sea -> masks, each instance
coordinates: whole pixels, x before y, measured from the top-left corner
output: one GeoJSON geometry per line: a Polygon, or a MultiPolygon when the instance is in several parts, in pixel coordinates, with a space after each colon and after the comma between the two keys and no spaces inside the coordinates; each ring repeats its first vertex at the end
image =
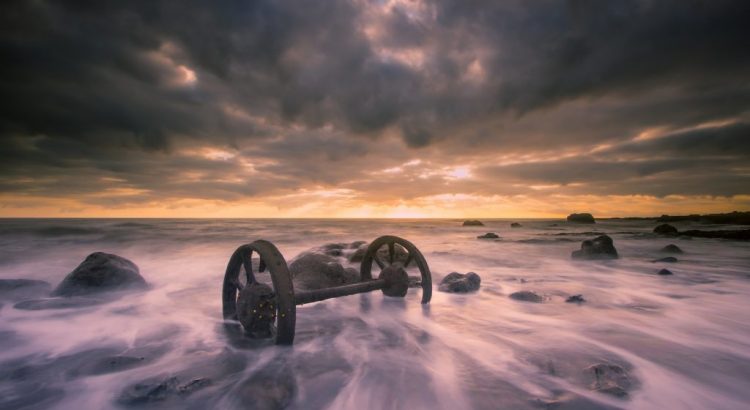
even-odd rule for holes
{"type": "MultiPolygon", "coordinates": [[[[655,220],[608,219],[592,224],[573,224],[561,219],[486,219],[483,226],[462,226],[462,220],[450,219],[1,219],[0,224],[0,279],[32,279],[50,283],[35,290],[0,288],[0,409],[277,409],[750,409],[750,242],[654,235],[655,220]],[[332,243],[369,242],[383,235],[395,235],[411,241],[424,255],[433,276],[433,295],[429,304],[420,304],[422,289],[412,287],[405,298],[385,297],[380,291],[337,298],[298,307],[293,346],[244,343],[229,333],[222,315],[222,283],[229,258],[238,246],[261,239],[273,242],[288,262],[304,252],[332,243]],[[149,286],[146,291],[120,292],[102,303],[38,304],[50,300],[49,292],[88,255],[95,251],[116,254],[135,262],[149,286]],[[570,253],[602,233],[613,238],[619,260],[573,260],[570,253]],[[481,278],[480,290],[463,294],[440,292],[440,279],[452,272],[476,272],[481,278]],[[510,296],[526,290],[541,296],[535,303],[510,296]],[[685,252],[670,256],[660,251],[671,243],[685,252]],[[476,236],[495,232],[500,238],[486,241],[476,236]],[[677,262],[653,262],[666,256],[677,257],[677,262]],[[572,295],[581,295],[583,302],[565,302],[572,295]],[[657,275],[665,267],[673,275],[657,275]]],[[[677,229],[731,229],[737,227],[676,222],[677,229]]],[[[360,268],[343,254],[338,260],[345,267],[360,268]]]]}

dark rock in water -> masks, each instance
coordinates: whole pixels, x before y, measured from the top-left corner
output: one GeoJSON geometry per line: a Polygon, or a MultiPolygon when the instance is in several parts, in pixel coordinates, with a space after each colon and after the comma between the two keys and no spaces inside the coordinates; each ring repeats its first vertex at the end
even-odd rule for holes
{"type": "Polygon", "coordinates": [[[660,275],[671,275],[673,274],[670,270],[666,269],[660,269],[657,274],[660,275]]]}
{"type": "Polygon", "coordinates": [[[510,227],[513,228],[520,228],[523,226],[519,223],[514,222],[510,224],[510,227]]]}
{"type": "Polygon", "coordinates": [[[663,247],[659,252],[670,253],[680,254],[684,253],[683,250],[676,245],[672,244],[670,244],[663,247]]]}
{"type": "Polygon", "coordinates": [[[332,243],[321,246],[321,253],[326,255],[338,257],[343,255],[344,249],[348,249],[348,244],[342,243],[332,243]]]}
{"type": "Polygon", "coordinates": [[[481,280],[480,276],[472,271],[465,274],[461,274],[457,272],[453,272],[444,277],[439,286],[440,291],[451,293],[466,293],[475,291],[480,288],[481,280]]]}
{"type": "Polygon", "coordinates": [[[589,213],[573,213],[568,216],[567,219],[568,222],[581,223],[586,223],[591,224],[595,223],[595,220],[593,216],[589,213]]]}
{"type": "Polygon", "coordinates": [[[591,380],[589,387],[592,390],[611,395],[616,397],[623,398],[628,396],[628,390],[633,386],[633,382],[631,381],[627,371],[618,365],[610,363],[599,363],[585,368],[585,372],[591,380]]]}
{"type": "Polygon", "coordinates": [[[357,262],[361,262],[366,254],[367,248],[366,244],[361,246],[354,252],[349,256],[349,261],[353,263],[357,262]]]}
{"type": "Polygon", "coordinates": [[[678,262],[677,258],[673,257],[669,256],[671,257],[666,257],[654,260],[652,262],[656,263],[659,262],[674,263],[678,262]]]}
{"type": "Polygon", "coordinates": [[[664,235],[676,235],[678,234],[678,230],[673,226],[668,224],[661,224],[654,228],[653,232],[657,234],[664,235]]]}
{"type": "Polygon", "coordinates": [[[146,282],[140,274],[137,266],[131,261],[117,255],[98,252],[90,254],[75,270],[68,274],[53,292],[53,296],[72,296],[124,289],[143,289],[147,288],[146,282]]]}
{"type": "Polygon", "coordinates": [[[303,289],[319,289],[343,285],[359,281],[359,272],[351,268],[344,268],[334,257],[323,254],[306,252],[296,257],[289,265],[289,270],[294,280],[294,286],[303,289]]]}
{"type": "Polygon", "coordinates": [[[260,370],[252,374],[246,379],[238,383],[230,393],[230,400],[234,401],[238,408],[255,409],[283,409],[289,407],[297,393],[298,387],[291,367],[285,363],[277,360],[270,363],[260,370]]]}
{"type": "Polygon", "coordinates": [[[745,230],[719,230],[711,231],[695,230],[691,230],[680,232],[681,236],[693,237],[708,238],[724,239],[735,240],[750,240],[750,228],[745,230]]]}
{"type": "Polygon", "coordinates": [[[12,301],[27,299],[48,294],[51,288],[50,284],[44,281],[23,279],[0,279],[0,300],[14,300],[12,301]]]}
{"type": "Polygon", "coordinates": [[[463,222],[463,226],[484,226],[484,225],[481,221],[477,220],[466,220],[463,222]]]}
{"type": "Polygon", "coordinates": [[[99,305],[107,302],[106,300],[86,297],[68,297],[64,298],[55,298],[35,299],[22,301],[15,304],[14,308],[22,310],[36,310],[59,309],[81,308],[99,305]]]}
{"type": "Polygon", "coordinates": [[[211,384],[211,380],[207,378],[195,378],[188,381],[182,382],[176,377],[156,377],[147,379],[129,386],[120,394],[116,400],[119,404],[130,405],[141,405],[149,403],[164,401],[169,399],[188,395],[198,390],[211,384]]]}
{"type": "Polygon", "coordinates": [[[362,247],[362,246],[366,246],[368,243],[365,241],[355,241],[349,244],[349,249],[358,249],[362,247]]]}
{"type": "Polygon", "coordinates": [[[581,245],[581,250],[573,251],[571,255],[573,259],[586,259],[590,260],[601,259],[617,259],[619,256],[611,238],[606,235],[601,235],[592,240],[584,240],[581,245]]]}
{"type": "Polygon", "coordinates": [[[544,301],[544,297],[534,292],[530,291],[519,291],[511,294],[508,296],[512,299],[519,301],[538,303],[542,303],[544,301]]]}
{"type": "Polygon", "coordinates": [[[573,295],[568,297],[565,302],[568,303],[582,303],[586,301],[582,295],[580,294],[576,294],[578,295],[573,295]]]}
{"type": "Polygon", "coordinates": [[[498,235],[492,232],[490,232],[483,235],[477,236],[478,239],[498,239],[499,237],[498,235]]]}

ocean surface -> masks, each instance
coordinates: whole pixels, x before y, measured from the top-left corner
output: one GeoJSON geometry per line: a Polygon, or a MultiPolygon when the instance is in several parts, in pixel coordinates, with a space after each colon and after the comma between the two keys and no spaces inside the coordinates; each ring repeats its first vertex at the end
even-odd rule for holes
{"type": "MultiPolygon", "coordinates": [[[[523,227],[511,229],[509,220],[484,220],[485,227],[463,227],[460,220],[300,220],[0,219],[0,277],[44,280],[54,287],[90,253],[99,251],[118,254],[135,262],[151,288],[144,292],[122,293],[108,303],[67,308],[27,310],[13,307],[24,299],[46,296],[0,292],[0,409],[215,408],[368,409],[745,409],[750,408],[750,243],[711,239],[664,238],[651,234],[655,221],[603,220],[594,225],[578,225],[559,220],[513,220],[523,227]],[[432,271],[434,287],[430,305],[420,305],[421,289],[410,289],[406,299],[384,297],[380,292],[350,296],[298,307],[295,345],[287,347],[240,344],[226,333],[221,314],[221,288],[226,263],[237,246],[259,239],[271,240],[289,261],[301,252],[330,243],[372,240],[387,233],[411,240],[423,253],[432,271]],[[606,261],[572,261],[570,253],[601,232],[612,236],[621,259],[606,261]],[[477,273],[483,278],[478,293],[451,294],[438,291],[439,280],[452,271],[477,273]],[[666,255],[658,250],[672,242],[684,250],[676,263],[651,262],[666,255]],[[544,296],[543,303],[521,302],[508,296],[524,289],[544,296]],[[497,232],[500,240],[478,240],[478,234],[497,232]],[[565,303],[568,296],[582,294],[584,303],[565,303]],[[674,272],[670,277],[656,274],[662,267],[674,272]]],[[[733,227],[674,223],[680,229],[728,229],[733,227]]],[[[359,267],[341,258],[343,266],[359,267]]]]}

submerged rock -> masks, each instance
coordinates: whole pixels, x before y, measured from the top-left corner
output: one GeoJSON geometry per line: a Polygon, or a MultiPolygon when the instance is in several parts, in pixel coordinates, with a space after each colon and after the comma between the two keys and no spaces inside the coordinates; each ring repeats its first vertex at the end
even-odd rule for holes
{"type": "Polygon", "coordinates": [[[513,228],[520,228],[523,226],[519,223],[514,222],[510,224],[510,227],[513,228]]]}
{"type": "Polygon", "coordinates": [[[477,220],[465,220],[462,226],[484,226],[484,225],[481,221],[477,220]]]}
{"type": "Polygon", "coordinates": [[[673,273],[669,270],[664,268],[664,269],[659,270],[657,274],[660,275],[672,275],[673,273]]]}
{"type": "Polygon", "coordinates": [[[48,294],[51,288],[50,284],[44,281],[24,279],[0,279],[0,300],[18,300],[27,299],[32,297],[36,297],[48,294]]]}
{"type": "Polygon", "coordinates": [[[573,213],[568,216],[567,219],[568,222],[579,223],[586,223],[591,224],[595,223],[595,220],[591,213],[573,213]]]}
{"type": "Polygon", "coordinates": [[[574,259],[586,259],[590,260],[601,259],[617,259],[619,256],[617,251],[614,246],[611,238],[606,235],[601,235],[592,240],[584,240],[581,245],[581,249],[572,252],[571,257],[574,259]]]}
{"type": "Polygon", "coordinates": [[[663,247],[660,251],[660,252],[669,253],[681,254],[685,252],[684,251],[676,245],[672,244],[670,244],[663,247]]]}
{"type": "Polygon", "coordinates": [[[343,285],[359,281],[359,272],[352,268],[345,268],[333,257],[325,254],[306,252],[296,257],[289,265],[289,270],[294,280],[294,286],[304,289],[319,289],[343,285]]]}
{"type": "Polygon", "coordinates": [[[544,297],[532,291],[519,291],[513,293],[509,295],[510,298],[515,300],[520,301],[536,303],[541,303],[544,301],[544,297]]]}
{"type": "Polygon", "coordinates": [[[14,309],[27,310],[37,310],[60,309],[82,308],[99,305],[107,302],[106,300],[94,298],[82,297],[57,297],[55,298],[48,298],[27,300],[19,302],[14,305],[14,309]]]}
{"type": "Polygon", "coordinates": [[[670,256],[671,257],[666,257],[654,260],[651,262],[658,263],[656,262],[674,263],[678,262],[678,259],[670,256]]]}
{"type": "Polygon", "coordinates": [[[591,380],[589,387],[592,390],[622,398],[626,397],[633,384],[626,370],[618,365],[610,363],[599,363],[586,368],[585,372],[591,380]]]}
{"type": "Polygon", "coordinates": [[[653,232],[657,234],[664,235],[676,235],[678,234],[678,230],[673,226],[669,224],[661,224],[654,228],[653,232]]]}
{"type": "Polygon", "coordinates": [[[174,397],[185,396],[211,384],[211,380],[207,378],[196,378],[188,381],[182,382],[176,377],[166,376],[168,377],[156,377],[144,380],[129,386],[117,397],[116,402],[120,404],[129,405],[141,405],[149,403],[164,401],[174,397]]]}
{"type": "Polygon", "coordinates": [[[126,289],[143,289],[147,288],[146,282],[140,274],[137,266],[131,261],[118,255],[96,252],[89,255],[81,264],[68,274],[53,292],[53,296],[72,296],[126,289]]]}
{"type": "Polygon", "coordinates": [[[453,272],[444,277],[439,286],[440,291],[451,293],[466,293],[475,291],[480,288],[481,280],[480,276],[472,271],[465,274],[461,274],[457,272],[453,272]]]}
{"type": "Polygon", "coordinates": [[[565,302],[568,303],[582,303],[586,301],[583,296],[584,295],[578,294],[577,295],[573,295],[568,297],[565,302]]]}
{"type": "Polygon", "coordinates": [[[499,239],[500,237],[496,234],[492,232],[489,232],[483,235],[477,236],[478,239],[499,239]]]}

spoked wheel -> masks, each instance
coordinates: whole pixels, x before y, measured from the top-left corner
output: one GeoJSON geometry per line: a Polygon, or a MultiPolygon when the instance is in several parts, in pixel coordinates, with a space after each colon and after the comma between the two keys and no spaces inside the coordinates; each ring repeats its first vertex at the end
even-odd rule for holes
{"type": "Polygon", "coordinates": [[[262,240],[239,246],[229,260],[224,278],[222,295],[223,307],[223,316],[225,320],[239,320],[248,335],[255,337],[273,338],[276,344],[292,344],[294,339],[296,312],[292,280],[286,263],[282,255],[272,243],[262,240]],[[268,269],[273,287],[257,281],[253,271],[252,258],[254,252],[258,254],[260,260],[258,271],[263,272],[268,269]],[[244,278],[239,277],[244,269],[244,278]]]}
{"type": "Polygon", "coordinates": [[[372,242],[368,247],[361,264],[360,273],[362,281],[372,280],[372,269],[373,261],[382,271],[390,266],[400,266],[405,269],[415,265],[419,268],[421,276],[422,298],[421,304],[430,303],[432,291],[431,273],[424,257],[420,251],[410,242],[402,238],[394,236],[381,236],[372,242]]]}

